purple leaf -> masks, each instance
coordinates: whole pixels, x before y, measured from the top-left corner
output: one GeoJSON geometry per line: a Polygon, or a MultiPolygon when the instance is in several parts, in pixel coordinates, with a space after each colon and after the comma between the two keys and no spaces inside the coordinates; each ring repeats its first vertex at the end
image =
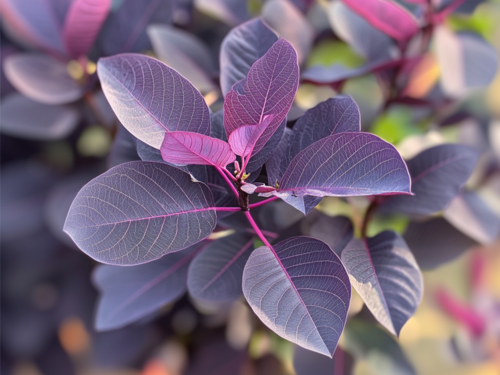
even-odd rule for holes
{"type": "MultiPolygon", "coordinates": [[[[138,154],[137,150],[138,146],[136,138],[129,133],[120,123],[109,155],[108,156],[108,162],[107,164],[109,168],[128,162],[141,160],[141,158],[138,154]]],[[[159,150],[153,149],[157,152],[159,150]]]]}
{"type": "MultiPolygon", "coordinates": [[[[137,153],[141,160],[146,161],[161,162],[165,162],[162,157],[161,155],[161,151],[145,143],[140,140],[133,137],[136,141],[136,145],[137,153]]],[[[184,170],[186,169],[184,168],[178,168],[184,170]]]]}
{"type": "Polygon", "coordinates": [[[176,168],[163,163],[145,162],[130,162],[115,167],[91,181],[79,192],[70,209],[64,228],[81,250],[91,257],[101,262],[114,265],[135,265],[150,262],[172,252],[179,251],[200,241],[209,236],[216,224],[216,215],[210,190],[202,183],[193,181],[190,175],[176,168]]]}
{"type": "Polygon", "coordinates": [[[363,17],[372,25],[398,41],[402,42],[407,40],[413,36],[419,29],[415,18],[406,10],[390,0],[342,0],[346,5],[363,17]]]}
{"type": "Polygon", "coordinates": [[[305,218],[304,234],[318,239],[327,243],[334,252],[340,257],[341,252],[352,239],[354,230],[351,222],[347,217],[341,216],[336,216],[334,217],[328,216],[318,211],[314,211],[314,214],[312,213],[305,218]]]}
{"type": "Polygon", "coordinates": [[[262,123],[266,115],[274,115],[273,119],[256,144],[255,148],[260,150],[266,144],[285,118],[292,104],[298,85],[299,74],[296,54],[291,44],[280,38],[263,57],[253,64],[246,79],[238,82],[226,96],[224,103],[224,125],[228,136],[239,127],[247,125],[253,125],[262,123]]]}
{"type": "Polygon", "coordinates": [[[205,93],[216,89],[212,77],[216,72],[211,52],[207,46],[200,40],[191,34],[182,30],[174,28],[168,25],[152,25],[147,28],[147,32],[153,46],[155,52],[159,59],[178,72],[190,82],[199,90],[205,93]]]}
{"type": "Polygon", "coordinates": [[[477,34],[468,32],[454,33],[444,25],[436,29],[435,35],[437,55],[440,66],[442,87],[446,94],[452,97],[460,97],[475,89],[485,87],[489,85],[495,77],[498,66],[498,59],[495,49],[481,37],[477,34]]]}
{"type": "Polygon", "coordinates": [[[476,242],[463,234],[444,219],[440,217],[421,222],[411,222],[404,233],[404,238],[415,257],[419,265],[423,269],[433,269],[443,264],[447,263],[460,256],[467,250],[478,244],[476,242]]]}
{"type": "Polygon", "coordinates": [[[170,24],[173,12],[171,0],[124,0],[123,3],[117,11],[110,14],[102,29],[100,41],[100,45],[105,55],[113,55],[126,52],[140,52],[152,48],[145,30],[149,24],[170,24]]]}
{"type": "Polygon", "coordinates": [[[376,236],[365,240],[353,239],[342,252],[341,259],[348,273],[352,285],[359,294],[377,320],[392,333],[398,336],[401,329],[415,311],[422,297],[423,289],[423,280],[416,261],[403,239],[393,231],[384,231],[376,236]]]}
{"type": "Polygon", "coordinates": [[[127,129],[140,140],[154,147],[159,149],[167,131],[189,131],[206,135],[210,135],[210,118],[209,111],[201,94],[184,78],[175,71],[157,60],[146,56],[135,54],[124,54],[106,58],[100,59],[98,63],[98,74],[105,94],[118,118],[127,129]]]}
{"type": "Polygon", "coordinates": [[[224,167],[236,160],[236,156],[231,150],[228,143],[221,140],[204,135],[190,132],[175,131],[165,133],[165,137],[161,147],[161,153],[163,160],[178,165],[187,165],[191,164],[202,165],[212,165],[218,167],[224,167]]]}
{"type": "Polygon", "coordinates": [[[275,195],[282,197],[300,197],[306,195],[321,196],[355,196],[389,194],[410,194],[410,179],[406,165],[394,147],[373,134],[365,133],[342,133],[329,136],[314,143],[300,152],[292,161],[279,183],[279,189],[275,195]]]}
{"type": "Polygon", "coordinates": [[[291,160],[289,151],[290,147],[290,143],[293,136],[292,130],[290,128],[286,128],[280,142],[275,149],[275,151],[269,159],[266,164],[266,169],[268,177],[268,185],[274,186],[282,177],[284,172],[290,163],[291,160]]]}
{"type": "Polygon", "coordinates": [[[300,65],[309,54],[314,38],[314,30],[302,12],[293,4],[287,0],[271,0],[266,2],[262,10],[262,18],[280,37],[285,39],[297,50],[298,61],[300,65]]]}
{"type": "Polygon", "coordinates": [[[163,306],[173,301],[184,294],[186,290],[186,283],[189,264],[197,252],[194,248],[201,246],[197,244],[186,250],[171,254],[149,263],[132,267],[121,267],[105,265],[98,266],[93,275],[93,282],[100,292],[101,296],[98,302],[95,321],[95,328],[99,331],[117,329],[139,320],[158,310],[163,306]]]}
{"type": "Polygon", "coordinates": [[[24,0],[2,0],[0,3],[0,11],[2,14],[2,22],[5,23],[5,28],[14,39],[24,45],[33,46],[47,50],[62,56],[66,55],[61,36],[62,24],[62,20],[55,14],[62,10],[65,11],[66,6],[69,1],[65,1],[61,4],[53,0],[42,1],[24,0]]]}
{"type": "Polygon", "coordinates": [[[246,77],[252,65],[266,53],[278,39],[275,33],[264,23],[259,19],[255,19],[239,26],[230,31],[224,40],[221,47],[220,58],[221,75],[220,76],[222,92],[224,96],[229,92],[234,84],[246,77]]]}
{"type": "Polygon", "coordinates": [[[76,59],[83,55],[86,55],[92,47],[99,32],[110,10],[112,0],[74,0],[68,12],[65,22],[62,36],[67,51],[72,57],[76,59]]]}
{"type": "Polygon", "coordinates": [[[336,349],[333,360],[331,359],[311,351],[303,349],[299,346],[295,346],[293,357],[293,365],[296,375],[349,375],[353,374],[354,360],[351,356],[340,347],[336,349]],[[342,368],[341,372],[338,371],[342,368]]]}
{"type": "Polygon", "coordinates": [[[293,237],[273,245],[274,249],[264,246],[253,251],[245,267],[243,274],[243,292],[248,302],[258,317],[272,330],[280,336],[305,348],[332,357],[345,324],[351,295],[351,289],[347,274],[339,258],[324,242],[308,237],[293,237]]]}
{"type": "Polygon", "coordinates": [[[465,191],[455,198],[445,210],[443,214],[447,221],[463,233],[481,244],[486,245],[493,243],[497,239],[500,234],[500,218],[494,213],[483,199],[475,193],[470,191],[465,191]]]}
{"type": "MultiPolygon", "coordinates": [[[[256,125],[245,125],[238,128],[231,133],[228,138],[228,142],[233,152],[237,155],[244,157],[252,156],[261,150],[255,146],[262,135],[272,122],[274,117],[273,115],[268,115],[263,118],[262,122],[256,125]]],[[[265,145],[260,143],[261,148],[265,145]]]]}
{"type": "Polygon", "coordinates": [[[34,100],[45,104],[54,105],[63,104],[75,101],[79,99],[83,96],[84,92],[83,88],[73,79],[69,75],[65,64],[46,55],[31,53],[22,53],[9,56],[4,63],[4,71],[7,77],[17,90],[26,96],[34,100]]]}
{"type": "Polygon", "coordinates": [[[230,26],[235,26],[247,20],[248,18],[247,2],[244,0],[196,0],[194,1],[196,8],[221,21],[230,26]]]}
{"type": "Polygon", "coordinates": [[[13,136],[25,139],[44,141],[50,141],[63,139],[75,130],[80,120],[80,114],[77,108],[67,105],[48,105],[37,102],[17,93],[14,93],[2,99],[0,106],[2,115],[0,121],[2,134],[13,136]]]}
{"type": "Polygon", "coordinates": [[[242,293],[242,281],[243,269],[253,249],[253,239],[251,235],[237,233],[213,242],[201,253],[194,259],[189,268],[188,277],[188,289],[190,294],[194,297],[198,299],[213,301],[229,301],[234,300],[240,297],[242,293]]]}
{"type": "Polygon", "coordinates": [[[426,150],[407,162],[412,179],[412,191],[415,196],[399,196],[384,198],[380,207],[381,212],[399,212],[417,215],[429,215],[444,209],[458,193],[470,176],[477,161],[477,153],[472,149],[466,146],[454,144],[443,144],[426,150]]]}

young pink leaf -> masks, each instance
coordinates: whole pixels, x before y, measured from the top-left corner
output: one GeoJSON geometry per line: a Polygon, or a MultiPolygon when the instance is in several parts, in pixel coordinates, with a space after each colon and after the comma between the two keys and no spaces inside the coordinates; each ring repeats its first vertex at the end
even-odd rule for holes
{"type": "Polygon", "coordinates": [[[254,150],[260,150],[266,144],[285,118],[292,104],[298,86],[299,72],[296,53],[293,47],[284,39],[280,39],[273,45],[265,55],[253,64],[248,74],[247,78],[235,84],[232,89],[226,96],[224,103],[224,126],[228,136],[238,128],[250,124],[258,124],[262,123],[266,115],[274,115],[272,121],[256,143],[254,150]]]}
{"type": "Polygon", "coordinates": [[[228,144],[221,140],[197,133],[180,131],[178,132],[167,132],[160,149],[163,160],[178,165],[187,165],[191,164],[204,165],[212,165],[220,167],[224,167],[236,160],[236,156],[231,150],[228,144]]]}
{"type": "Polygon", "coordinates": [[[399,41],[405,41],[414,35],[419,29],[415,18],[407,11],[392,1],[386,0],[343,0],[344,3],[364,18],[371,24],[388,35],[399,41]]]}
{"type": "Polygon", "coordinates": [[[63,30],[63,41],[67,51],[73,58],[77,58],[88,53],[94,42],[109,12],[112,0],[76,0],[71,5],[66,18],[63,30]]]}
{"type": "Polygon", "coordinates": [[[264,120],[259,124],[255,125],[249,125],[241,126],[230,134],[228,141],[231,148],[236,155],[246,157],[257,153],[265,145],[261,143],[258,148],[255,147],[258,140],[271,123],[274,117],[273,115],[264,116],[264,120]]]}

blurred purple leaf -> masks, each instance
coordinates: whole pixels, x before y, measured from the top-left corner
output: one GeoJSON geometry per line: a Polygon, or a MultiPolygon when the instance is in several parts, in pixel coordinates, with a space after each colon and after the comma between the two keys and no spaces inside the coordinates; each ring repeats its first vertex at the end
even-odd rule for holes
{"type": "Polygon", "coordinates": [[[444,25],[437,28],[435,36],[437,55],[441,73],[441,82],[444,92],[451,97],[460,97],[466,94],[471,90],[486,87],[492,82],[496,74],[498,66],[498,58],[495,49],[478,34],[467,32],[454,33],[444,25]]]}
{"type": "Polygon", "coordinates": [[[481,244],[486,245],[493,243],[497,239],[500,234],[500,219],[495,212],[493,212],[485,201],[473,191],[465,191],[450,202],[450,204],[445,210],[443,214],[447,221],[463,233],[481,244]]]}
{"type": "Polygon", "coordinates": [[[45,104],[54,105],[69,103],[80,99],[84,93],[83,87],[78,84],[79,83],[69,76],[66,65],[60,61],[45,55],[33,53],[21,53],[9,56],[4,63],[4,71],[8,79],[18,91],[31,99],[45,104]]]}
{"type": "Polygon", "coordinates": [[[299,346],[295,346],[293,357],[293,365],[296,375],[349,375],[353,374],[354,362],[353,358],[346,352],[342,348],[338,347],[335,352],[333,360],[331,359],[311,351],[303,349],[299,346]],[[340,368],[342,371],[338,372],[340,368]]]}
{"type": "MultiPolygon", "coordinates": [[[[121,164],[128,162],[140,160],[151,161],[156,161],[158,160],[143,159],[140,157],[137,151],[139,147],[136,138],[132,135],[119,123],[117,131],[110,153],[108,157],[108,169],[121,164]]],[[[155,151],[159,152],[158,150],[154,149],[155,151]]]]}
{"type": "Polygon", "coordinates": [[[340,257],[341,252],[352,239],[354,231],[351,221],[346,216],[339,216],[331,217],[319,211],[315,211],[309,215],[308,215],[303,226],[304,228],[304,234],[318,239],[328,244],[333,251],[340,257]]]}
{"type": "Polygon", "coordinates": [[[270,0],[265,2],[262,12],[262,19],[282,38],[288,41],[296,50],[299,64],[303,63],[309,54],[314,38],[314,30],[304,15],[293,3],[288,0],[270,0]]]}
{"type": "Polygon", "coordinates": [[[252,251],[254,242],[253,237],[248,234],[242,234],[236,233],[213,242],[209,244],[207,248],[194,259],[189,268],[188,277],[188,289],[190,294],[197,299],[213,301],[229,301],[234,300],[240,297],[242,293],[242,278],[244,266],[252,251]]]}
{"type": "Polygon", "coordinates": [[[152,47],[146,32],[146,29],[149,24],[170,24],[172,20],[172,15],[173,11],[172,0],[124,0],[120,7],[114,12],[110,14],[102,29],[100,40],[99,44],[105,55],[109,56],[127,52],[142,52],[152,47]]]}
{"type": "Polygon", "coordinates": [[[210,135],[210,118],[209,111],[201,94],[184,78],[175,71],[159,61],[150,57],[136,54],[124,54],[100,59],[98,63],[98,74],[105,94],[118,118],[131,134],[149,145],[159,149],[163,140],[166,131],[190,131],[206,135],[210,135]]]}
{"type": "Polygon", "coordinates": [[[185,293],[188,268],[190,262],[196,254],[195,248],[201,246],[197,244],[186,250],[165,256],[153,262],[132,267],[123,267],[103,265],[97,267],[93,275],[93,282],[101,294],[96,311],[95,328],[99,331],[105,331],[120,328],[137,321],[158,310],[165,305],[177,299],[185,293]]]}
{"type": "Polygon", "coordinates": [[[385,231],[375,236],[365,240],[353,239],[342,252],[341,259],[348,273],[352,285],[359,294],[377,320],[390,332],[398,336],[402,327],[414,313],[421,300],[423,291],[423,279],[417,263],[410,250],[402,238],[397,233],[390,231],[385,231]]]}
{"type": "MultiPolygon", "coordinates": [[[[144,161],[165,162],[162,158],[161,153],[161,151],[141,141],[141,140],[137,139],[136,141],[137,153],[139,155],[140,159],[144,161]]],[[[183,168],[179,168],[183,170],[185,169],[183,168]]]]}
{"type": "Polygon", "coordinates": [[[246,264],[243,274],[243,292],[248,302],[257,316],[272,330],[280,336],[307,349],[332,357],[345,324],[351,295],[351,290],[347,274],[339,258],[324,242],[308,237],[292,237],[273,246],[274,250],[264,246],[254,250],[246,264]]]}
{"type": "Polygon", "coordinates": [[[221,76],[220,74],[221,88],[224,96],[229,92],[234,84],[246,77],[252,65],[259,59],[264,56],[278,39],[275,33],[260,19],[255,19],[239,26],[230,31],[224,40],[221,47],[220,58],[221,76]]]}
{"type": "Polygon", "coordinates": [[[19,49],[14,46],[4,42],[2,38],[2,44],[0,47],[0,61],[1,65],[0,70],[1,68],[0,75],[0,95],[3,99],[3,97],[16,91],[13,85],[9,81],[6,76],[4,72],[4,62],[8,56],[10,56],[19,52],[19,49]]]}
{"type": "Polygon", "coordinates": [[[230,26],[235,26],[247,20],[248,19],[247,0],[194,0],[194,3],[197,9],[225,23],[230,26]]]}
{"type": "Polygon", "coordinates": [[[224,103],[224,125],[228,136],[239,127],[247,125],[253,125],[262,123],[266,115],[274,115],[273,119],[256,144],[255,148],[260,150],[264,146],[285,119],[293,101],[298,85],[299,75],[296,54],[291,44],[280,38],[265,55],[252,65],[247,78],[234,85],[232,89],[226,96],[224,103]]]}
{"type": "Polygon", "coordinates": [[[76,59],[87,54],[91,49],[110,10],[112,0],[74,0],[72,3],[65,20],[62,37],[66,50],[72,57],[76,59]]]}
{"type": "Polygon", "coordinates": [[[372,25],[398,41],[403,42],[407,40],[417,33],[419,29],[416,20],[411,13],[410,13],[396,3],[389,0],[342,0],[346,5],[363,17],[372,25]]]}
{"type": "Polygon", "coordinates": [[[159,59],[170,67],[176,70],[199,90],[204,93],[217,89],[211,78],[216,72],[212,54],[208,47],[200,40],[193,35],[182,30],[174,28],[168,25],[151,25],[146,29],[156,54],[159,59]]]}
{"type": "Polygon", "coordinates": [[[444,209],[459,192],[464,185],[474,169],[478,156],[474,150],[466,146],[455,144],[442,144],[423,151],[407,163],[412,180],[412,192],[415,196],[399,196],[384,198],[380,206],[380,212],[399,212],[417,215],[429,215],[444,209]]]}
{"type": "Polygon", "coordinates": [[[172,252],[179,251],[204,239],[211,233],[216,224],[216,215],[210,190],[202,183],[193,181],[190,175],[176,168],[163,163],[145,162],[130,162],[115,167],[91,181],[79,192],[70,209],[64,228],[81,250],[94,259],[104,263],[115,265],[135,265],[150,262],[172,252]]]}
{"type": "Polygon", "coordinates": [[[283,135],[279,144],[275,147],[274,152],[271,156],[266,163],[266,168],[268,179],[268,185],[273,186],[280,180],[284,172],[290,163],[291,159],[289,156],[290,143],[293,136],[292,130],[289,128],[285,128],[283,135]]]}
{"type": "Polygon", "coordinates": [[[191,132],[176,131],[165,133],[165,137],[161,147],[161,153],[163,160],[176,165],[188,165],[192,164],[201,165],[211,165],[225,168],[228,164],[232,163],[236,160],[236,156],[231,150],[229,144],[221,140],[200,134],[191,132]]]}
{"type": "Polygon", "coordinates": [[[41,141],[51,141],[63,139],[73,132],[77,126],[80,120],[80,113],[77,108],[67,105],[48,105],[40,103],[17,93],[14,93],[2,99],[0,106],[2,114],[0,121],[1,127],[1,133],[20,138],[41,141]]]}
{"type": "MultiPolygon", "coordinates": [[[[254,125],[245,125],[241,126],[232,132],[228,138],[228,143],[235,154],[244,157],[252,156],[261,150],[256,145],[262,135],[273,121],[274,117],[273,115],[268,115],[263,118],[261,123],[254,125]]],[[[265,144],[260,143],[261,149],[265,144]]]]}

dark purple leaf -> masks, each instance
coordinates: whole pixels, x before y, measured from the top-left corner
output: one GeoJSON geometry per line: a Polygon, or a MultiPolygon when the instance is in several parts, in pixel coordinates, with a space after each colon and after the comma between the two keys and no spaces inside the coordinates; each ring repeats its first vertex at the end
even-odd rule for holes
{"type": "Polygon", "coordinates": [[[145,143],[138,139],[136,140],[137,146],[137,154],[139,155],[140,159],[144,161],[165,162],[162,158],[161,153],[161,151],[145,143]]]}
{"type": "Polygon", "coordinates": [[[221,78],[221,86],[223,94],[226,95],[231,89],[234,84],[246,77],[252,65],[266,53],[278,39],[274,32],[264,23],[259,19],[255,19],[239,26],[230,31],[222,43],[220,56],[221,78]]]}
{"type": "Polygon", "coordinates": [[[161,147],[161,153],[163,160],[176,165],[188,165],[192,164],[199,165],[212,165],[218,167],[225,167],[236,160],[236,156],[231,150],[229,144],[219,139],[196,133],[188,132],[177,131],[165,133],[165,137],[161,147]]]}
{"type": "Polygon", "coordinates": [[[2,115],[0,121],[1,126],[0,129],[3,134],[21,138],[42,141],[50,141],[63,139],[74,131],[80,120],[80,113],[77,108],[67,105],[48,105],[40,103],[17,93],[14,93],[2,99],[0,106],[2,115]]]}
{"type": "Polygon", "coordinates": [[[327,243],[334,252],[340,257],[341,252],[352,239],[354,230],[351,222],[347,217],[339,216],[332,217],[317,211],[315,211],[306,217],[304,234],[318,239],[327,243]]]}
{"type": "Polygon", "coordinates": [[[467,236],[484,245],[490,244],[496,240],[500,234],[500,218],[493,212],[485,201],[475,193],[470,191],[465,191],[455,198],[445,210],[443,214],[447,221],[467,236]]]}
{"type": "Polygon", "coordinates": [[[50,0],[44,1],[22,0],[3,0],[0,4],[0,11],[2,14],[2,22],[5,23],[4,28],[8,30],[8,34],[12,36],[14,40],[18,41],[25,45],[38,47],[64,56],[66,53],[61,36],[62,26],[62,21],[58,16],[61,11],[64,12],[69,1],[59,1],[50,0]]]}
{"type": "Polygon", "coordinates": [[[351,295],[351,289],[347,274],[339,258],[324,242],[308,237],[292,237],[277,244],[271,249],[265,246],[256,249],[250,256],[243,273],[243,293],[256,315],[271,329],[279,335],[307,349],[332,357],[345,324],[351,295]]]}
{"type": "Polygon", "coordinates": [[[152,25],[147,28],[147,32],[152,44],[157,57],[166,64],[178,72],[202,92],[209,92],[215,90],[216,87],[211,77],[215,74],[216,70],[211,52],[207,46],[193,35],[182,30],[174,28],[168,25],[152,25]]]}
{"type": "Polygon", "coordinates": [[[32,53],[21,53],[9,56],[4,63],[4,72],[9,80],[19,92],[36,101],[46,104],[52,105],[63,104],[75,101],[81,98],[84,93],[83,87],[78,84],[74,79],[69,76],[66,65],[58,60],[52,58],[47,55],[32,53]]]}
{"type": "Polygon", "coordinates": [[[342,133],[329,136],[314,143],[300,152],[292,161],[279,183],[279,188],[275,195],[282,197],[300,197],[306,195],[321,196],[355,196],[387,194],[410,194],[410,177],[404,161],[394,147],[373,134],[365,133],[342,133]]]}
{"type": "Polygon", "coordinates": [[[298,61],[301,65],[309,54],[314,38],[314,30],[302,12],[288,0],[271,0],[266,2],[262,10],[262,18],[280,37],[285,39],[297,50],[298,61]]]}
{"type": "Polygon", "coordinates": [[[211,113],[211,131],[210,136],[227,142],[227,138],[224,127],[223,118],[223,109],[222,109],[214,113],[211,113]]]}
{"type": "Polygon", "coordinates": [[[93,275],[93,282],[101,294],[96,311],[95,328],[99,331],[105,331],[120,328],[143,318],[158,310],[163,306],[177,299],[185,293],[188,267],[196,252],[193,248],[201,246],[197,244],[192,248],[168,255],[149,263],[132,267],[123,267],[103,265],[97,267],[93,275]]]}
{"type": "Polygon", "coordinates": [[[402,42],[407,40],[413,36],[419,29],[415,18],[405,9],[397,4],[389,0],[342,0],[346,5],[363,17],[373,26],[395,39],[402,42]]]}
{"type": "Polygon", "coordinates": [[[163,140],[166,131],[189,131],[206,135],[210,135],[210,118],[209,111],[201,94],[184,78],[175,71],[157,60],[146,56],[135,54],[124,54],[116,56],[100,59],[98,65],[98,72],[104,92],[118,118],[127,129],[140,140],[154,147],[159,149],[163,140]]]}
{"type": "Polygon", "coordinates": [[[246,0],[195,0],[194,2],[196,7],[200,10],[230,26],[235,26],[249,19],[247,7],[248,7],[246,0]]]}
{"type": "Polygon", "coordinates": [[[381,212],[400,212],[417,215],[429,215],[444,209],[458,193],[469,177],[472,172],[477,160],[477,153],[472,149],[466,146],[454,144],[443,144],[423,151],[407,163],[412,179],[412,191],[415,196],[400,196],[384,198],[383,202],[380,207],[381,212]]]}
{"type": "Polygon", "coordinates": [[[63,42],[68,53],[75,59],[87,54],[92,47],[107,16],[110,10],[112,0],[74,0],[68,12],[63,29],[63,42]]]}
{"type": "Polygon", "coordinates": [[[439,217],[422,222],[410,222],[404,234],[404,238],[415,257],[419,265],[423,269],[433,269],[460,256],[467,250],[478,244],[476,242],[463,234],[444,219],[439,217]]]}
{"type": "Polygon", "coordinates": [[[244,266],[251,253],[254,248],[253,243],[254,241],[252,236],[248,234],[240,234],[236,233],[213,242],[201,253],[194,259],[189,268],[188,277],[188,289],[190,294],[197,299],[213,301],[229,301],[234,300],[240,297],[242,293],[242,278],[244,266]]]}
{"type": "Polygon", "coordinates": [[[486,87],[491,83],[496,74],[498,66],[498,59],[495,49],[481,37],[477,34],[469,32],[454,33],[444,25],[436,29],[435,35],[437,55],[440,66],[441,76],[441,84],[446,94],[452,97],[461,97],[474,89],[486,87]]]}
{"type": "Polygon", "coordinates": [[[170,24],[172,17],[172,0],[124,0],[123,3],[117,11],[110,14],[102,29],[100,41],[100,45],[105,55],[109,56],[126,52],[141,52],[152,47],[146,32],[147,24],[170,24]]]}
{"type": "Polygon", "coordinates": [[[270,115],[274,116],[272,121],[260,138],[255,147],[257,149],[262,149],[286,117],[294,98],[298,85],[299,74],[296,54],[291,44],[280,38],[265,55],[252,65],[247,78],[234,85],[232,90],[227,94],[224,103],[224,125],[228,136],[240,126],[261,124],[265,116],[270,115]]]}
{"type": "Polygon", "coordinates": [[[291,160],[289,156],[290,143],[293,136],[292,130],[286,127],[280,142],[271,156],[266,163],[266,168],[268,179],[268,185],[273,186],[280,180],[289,164],[291,160]]]}
{"type": "MultiPolygon", "coordinates": [[[[121,124],[119,124],[116,136],[113,143],[110,153],[108,157],[108,167],[111,168],[120,164],[132,161],[142,160],[149,161],[156,161],[158,160],[143,159],[139,156],[137,151],[138,147],[138,142],[135,137],[130,134],[121,124]]],[[[158,152],[160,151],[153,149],[154,150],[158,152]]],[[[161,154],[160,157],[161,160],[161,154]]]]}
{"type": "Polygon", "coordinates": [[[303,349],[299,346],[295,346],[293,358],[293,364],[296,375],[352,375],[353,373],[354,361],[352,357],[339,346],[336,350],[333,359],[329,358],[308,350],[303,349]],[[340,368],[343,371],[339,372],[340,368]]]}
{"type": "Polygon", "coordinates": [[[78,194],[71,207],[63,230],[69,234],[81,250],[93,258],[101,262],[114,265],[135,265],[150,262],[172,252],[184,249],[206,238],[216,226],[216,215],[210,190],[202,183],[193,181],[190,175],[176,168],[163,163],[145,162],[130,162],[115,167],[88,183],[78,194]]]}
{"type": "Polygon", "coordinates": [[[2,98],[7,95],[15,92],[16,91],[13,85],[9,81],[4,73],[4,62],[8,56],[10,56],[19,52],[18,48],[14,47],[14,46],[4,42],[2,38],[3,45],[0,46],[0,65],[1,63],[0,70],[0,95],[2,98]]]}
{"type": "Polygon", "coordinates": [[[359,294],[376,319],[387,329],[392,333],[398,336],[402,327],[414,313],[421,300],[423,291],[423,280],[416,261],[403,239],[397,233],[390,231],[385,231],[375,236],[365,240],[353,239],[342,252],[341,259],[348,273],[352,285],[359,294]]]}

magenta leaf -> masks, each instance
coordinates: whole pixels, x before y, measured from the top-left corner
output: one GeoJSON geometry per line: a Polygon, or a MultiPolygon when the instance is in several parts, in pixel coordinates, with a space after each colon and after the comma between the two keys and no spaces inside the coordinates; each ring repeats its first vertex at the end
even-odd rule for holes
{"type": "Polygon", "coordinates": [[[285,118],[291,106],[297,89],[299,76],[296,53],[292,46],[282,38],[274,44],[264,56],[254,63],[249,72],[247,78],[235,84],[232,89],[226,96],[224,103],[224,125],[228,136],[240,126],[262,124],[266,115],[274,115],[273,119],[256,144],[255,149],[261,150],[280,125],[285,118]]]}
{"type": "Polygon", "coordinates": [[[213,301],[229,301],[234,300],[240,297],[242,293],[242,282],[243,268],[253,249],[253,235],[236,233],[213,242],[201,253],[194,259],[189,268],[188,277],[188,289],[190,294],[197,299],[213,301]]]}
{"type": "Polygon", "coordinates": [[[158,310],[163,306],[185,294],[188,269],[190,262],[196,254],[200,244],[197,244],[188,249],[165,256],[153,262],[132,267],[123,267],[104,265],[97,267],[93,275],[93,282],[100,292],[100,296],[97,307],[95,322],[95,328],[99,331],[105,331],[120,328],[136,321],[158,310]]]}
{"type": "Polygon", "coordinates": [[[246,77],[252,65],[266,53],[278,39],[276,35],[267,25],[257,18],[257,19],[247,22],[231,30],[225,38],[221,46],[220,59],[221,73],[220,77],[221,83],[221,88],[224,95],[228,93],[234,84],[246,77]]]}
{"type": "Polygon", "coordinates": [[[393,334],[399,335],[401,329],[408,320],[414,313],[422,297],[423,289],[423,281],[422,276],[414,257],[405,242],[397,233],[390,231],[384,231],[376,236],[365,240],[353,239],[342,252],[341,259],[348,273],[352,285],[359,294],[377,320],[393,334]]]}
{"type": "Polygon", "coordinates": [[[210,135],[210,117],[208,108],[201,94],[184,78],[175,71],[154,58],[136,54],[123,54],[107,58],[100,59],[98,63],[98,74],[105,94],[118,118],[131,134],[151,146],[159,149],[167,131],[185,131],[194,132],[206,135],[210,135]]]}
{"type": "Polygon", "coordinates": [[[419,29],[416,20],[410,13],[393,1],[387,0],[342,0],[345,4],[366,19],[373,26],[395,39],[402,42],[407,40],[413,36],[419,29]]]}
{"type": "Polygon", "coordinates": [[[1,99],[0,110],[2,114],[0,120],[1,125],[0,130],[2,134],[8,135],[25,139],[44,141],[50,141],[62,139],[72,133],[76,128],[80,120],[81,115],[77,108],[67,105],[47,105],[33,100],[17,93],[13,93],[1,99]]]}
{"type": "Polygon", "coordinates": [[[113,168],[91,181],[78,193],[69,211],[64,230],[83,252],[98,261],[114,265],[135,265],[150,262],[172,252],[179,251],[200,241],[209,236],[216,224],[216,215],[210,190],[205,184],[193,180],[189,174],[163,163],[145,162],[128,162],[113,168]]]}
{"type": "Polygon", "coordinates": [[[73,79],[68,75],[66,64],[59,61],[46,55],[31,53],[20,53],[9,56],[4,63],[4,72],[9,80],[19,92],[28,97],[41,103],[52,105],[64,104],[76,101],[82,97],[84,93],[83,87],[81,86],[73,79]]]}
{"type": "Polygon", "coordinates": [[[255,250],[250,256],[243,273],[243,293],[256,315],[272,330],[278,335],[307,349],[332,357],[345,324],[351,295],[351,289],[348,276],[339,258],[324,242],[308,237],[293,237],[273,245],[273,249],[263,246],[255,250]]]}
{"type": "Polygon", "coordinates": [[[83,55],[86,55],[92,47],[99,32],[110,10],[112,0],[75,0],[71,5],[66,18],[62,34],[65,47],[69,54],[75,59],[83,55]]]}
{"type": "Polygon", "coordinates": [[[221,140],[197,133],[178,131],[165,133],[165,137],[161,147],[161,153],[163,160],[176,165],[187,165],[191,164],[204,165],[213,165],[217,167],[224,167],[236,160],[236,156],[231,150],[228,144],[221,140]]]}
{"type": "MultiPolygon", "coordinates": [[[[260,124],[254,125],[245,125],[238,128],[229,135],[228,143],[235,154],[244,157],[252,156],[261,150],[256,147],[256,145],[259,139],[272,122],[274,117],[273,115],[264,116],[263,120],[260,124]]],[[[261,143],[261,147],[265,146],[261,143]]]]}
{"type": "Polygon", "coordinates": [[[455,144],[443,144],[423,151],[407,163],[412,179],[412,192],[415,196],[397,196],[384,198],[380,207],[381,212],[399,212],[416,215],[429,215],[444,209],[459,192],[466,182],[473,170],[478,157],[476,151],[466,146],[455,144]]]}
{"type": "Polygon", "coordinates": [[[354,196],[388,194],[410,194],[410,179],[406,165],[395,148],[375,135],[367,133],[343,133],[332,135],[314,143],[300,152],[292,161],[278,184],[279,188],[275,195],[282,197],[298,197],[309,195],[320,197],[325,196],[354,196]]]}

